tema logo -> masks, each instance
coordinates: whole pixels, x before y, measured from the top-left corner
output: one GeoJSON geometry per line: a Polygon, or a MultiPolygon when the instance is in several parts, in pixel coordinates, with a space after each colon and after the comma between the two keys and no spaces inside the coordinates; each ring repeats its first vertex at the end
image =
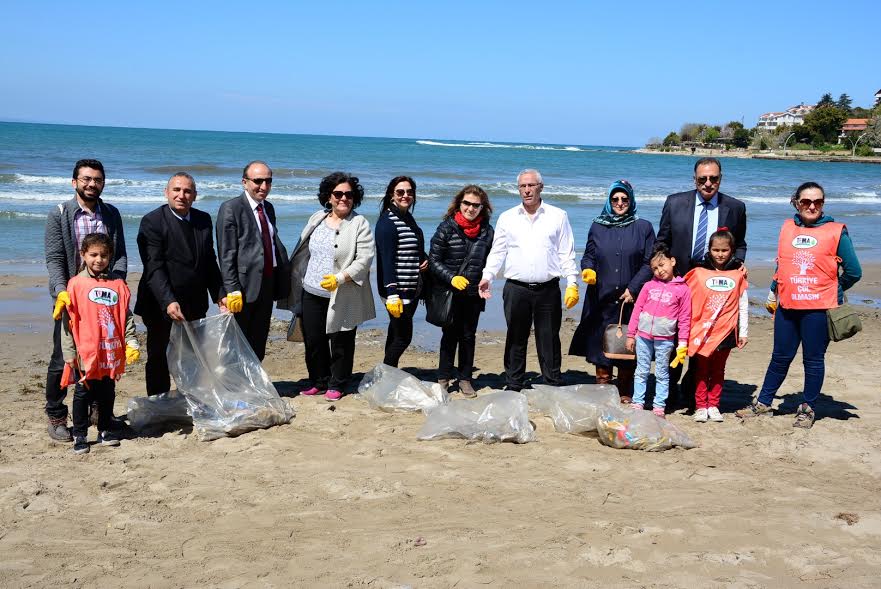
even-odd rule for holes
{"type": "Polygon", "coordinates": [[[732,290],[735,288],[736,284],[733,279],[726,277],[711,277],[706,280],[705,284],[707,288],[715,292],[727,292],[732,290]]]}
{"type": "Polygon", "coordinates": [[[113,290],[105,287],[96,287],[91,290],[88,295],[89,300],[95,303],[106,306],[114,306],[117,304],[119,297],[117,293],[113,290]]]}
{"type": "Polygon", "coordinates": [[[798,249],[806,249],[815,247],[818,243],[817,239],[812,236],[808,235],[797,235],[792,242],[792,246],[798,249]]]}

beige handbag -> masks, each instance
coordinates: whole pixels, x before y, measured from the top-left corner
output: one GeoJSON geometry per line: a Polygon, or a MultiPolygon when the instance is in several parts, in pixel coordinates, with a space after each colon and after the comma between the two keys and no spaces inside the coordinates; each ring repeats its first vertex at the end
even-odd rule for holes
{"type": "Polygon", "coordinates": [[[292,318],[288,328],[287,337],[287,341],[292,342],[302,342],[304,341],[302,329],[302,318],[298,315],[294,315],[292,318]]]}
{"type": "Polygon", "coordinates": [[[635,360],[636,354],[626,351],[626,334],[622,327],[623,321],[623,313],[625,302],[622,301],[619,314],[619,320],[617,324],[611,324],[606,327],[603,336],[603,353],[606,358],[622,360],[635,360]]]}

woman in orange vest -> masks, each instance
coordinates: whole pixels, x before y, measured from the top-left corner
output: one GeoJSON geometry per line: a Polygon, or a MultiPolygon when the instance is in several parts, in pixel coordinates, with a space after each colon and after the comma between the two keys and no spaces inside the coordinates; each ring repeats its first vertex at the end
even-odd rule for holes
{"type": "Polygon", "coordinates": [[[748,310],[747,283],[741,262],[734,259],[735,239],[732,233],[723,227],[710,236],[709,247],[701,266],[693,268],[684,278],[691,291],[692,309],[688,353],[694,363],[696,384],[694,421],[699,422],[723,422],[719,407],[726,363],[731,350],[735,347],[741,349],[747,344],[748,330],[748,310]]]}
{"type": "Polygon", "coordinates": [[[803,400],[796,413],[794,427],[811,428],[815,418],[815,408],[825,376],[825,353],[829,342],[826,311],[843,303],[844,293],[862,277],[861,268],[845,225],[837,222],[823,212],[825,193],[821,186],[813,182],[806,182],[797,189],[791,201],[797,213],[783,224],[778,244],[777,268],[765,308],[774,314],[774,343],[772,355],[760,393],[753,404],[737,413],[738,417],[745,418],[772,414],[771,404],[801,344],[805,376],[803,400]]]}
{"type": "Polygon", "coordinates": [[[65,318],[62,324],[62,351],[66,366],[62,379],[62,385],[76,384],[72,407],[73,418],[74,454],[89,453],[87,438],[90,404],[96,401],[98,408],[98,443],[105,446],[119,446],[119,440],[111,431],[115,393],[115,383],[125,371],[125,365],[137,361],[139,357],[139,346],[136,338],[133,316],[129,307],[130,292],[123,279],[109,279],[106,271],[113,254],[113,245],[110,237],[102,233],[92,233],[83,238],[80,254],[82,261],[80,273],[68,282],[67,290],[59,294],[55,312],[60,312],[63,305],[65,318]]]}

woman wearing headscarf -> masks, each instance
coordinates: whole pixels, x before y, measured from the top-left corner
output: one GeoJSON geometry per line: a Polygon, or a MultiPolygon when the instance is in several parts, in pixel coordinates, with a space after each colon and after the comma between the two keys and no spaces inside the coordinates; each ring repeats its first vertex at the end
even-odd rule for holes
{"type": "Polygon", "coordinates": [[[631,403],[635,360],[610,360],[603,355],[603,335],[607,325],[618,322],[622,303],[624,307],[623,324],[627,326],[633,307],[633,303],[642,287],[652,275],[649,265],[655,241],[655,234],[651,223],[638,217],[634,191],[628,180],[618,180],[609,187],[603,210],[594,220],[589,230],[584,253],[581,262],[582,278],[588,285],[580,323],[573,337],[568,354],[583,356],[596,367],[596,383],[611,384],[614,366],[618,367],[618,388],[622,403],[631,403]]]}

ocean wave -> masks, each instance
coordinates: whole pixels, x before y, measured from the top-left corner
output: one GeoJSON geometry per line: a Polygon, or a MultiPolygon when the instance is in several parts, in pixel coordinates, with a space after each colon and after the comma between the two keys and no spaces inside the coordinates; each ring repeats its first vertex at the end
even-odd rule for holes
{"type": "Polygon", "coordinates": [[[417,144],[429,146],[450,147],[481,148],[514,149],[549,151],[581,152],[586,151],[599,151],[573,146],[555,146],[543,145],[521,144],[501,144],[489,142],[478,142],[456,143],[443,142],[428,140],[416,140],[417,144]]]}
{"type": "Polygon", "coordinates": [[[142,168],[145,172],[160,174],[174,174],[180,172],[186,172],[192,175],[204,174],[221,175],[236,174],[240,173],[241,168],[237,168],[212,164],[174,164],[170,165],[148,166],[142,168]]]}
{"type": "Polygon", "coordinates": [[[0,219],[14,220],[15,219],[35,219],[46,220],[46,214],[44,213],[29,212],[9,210],[0,210],[0,219]]]}

